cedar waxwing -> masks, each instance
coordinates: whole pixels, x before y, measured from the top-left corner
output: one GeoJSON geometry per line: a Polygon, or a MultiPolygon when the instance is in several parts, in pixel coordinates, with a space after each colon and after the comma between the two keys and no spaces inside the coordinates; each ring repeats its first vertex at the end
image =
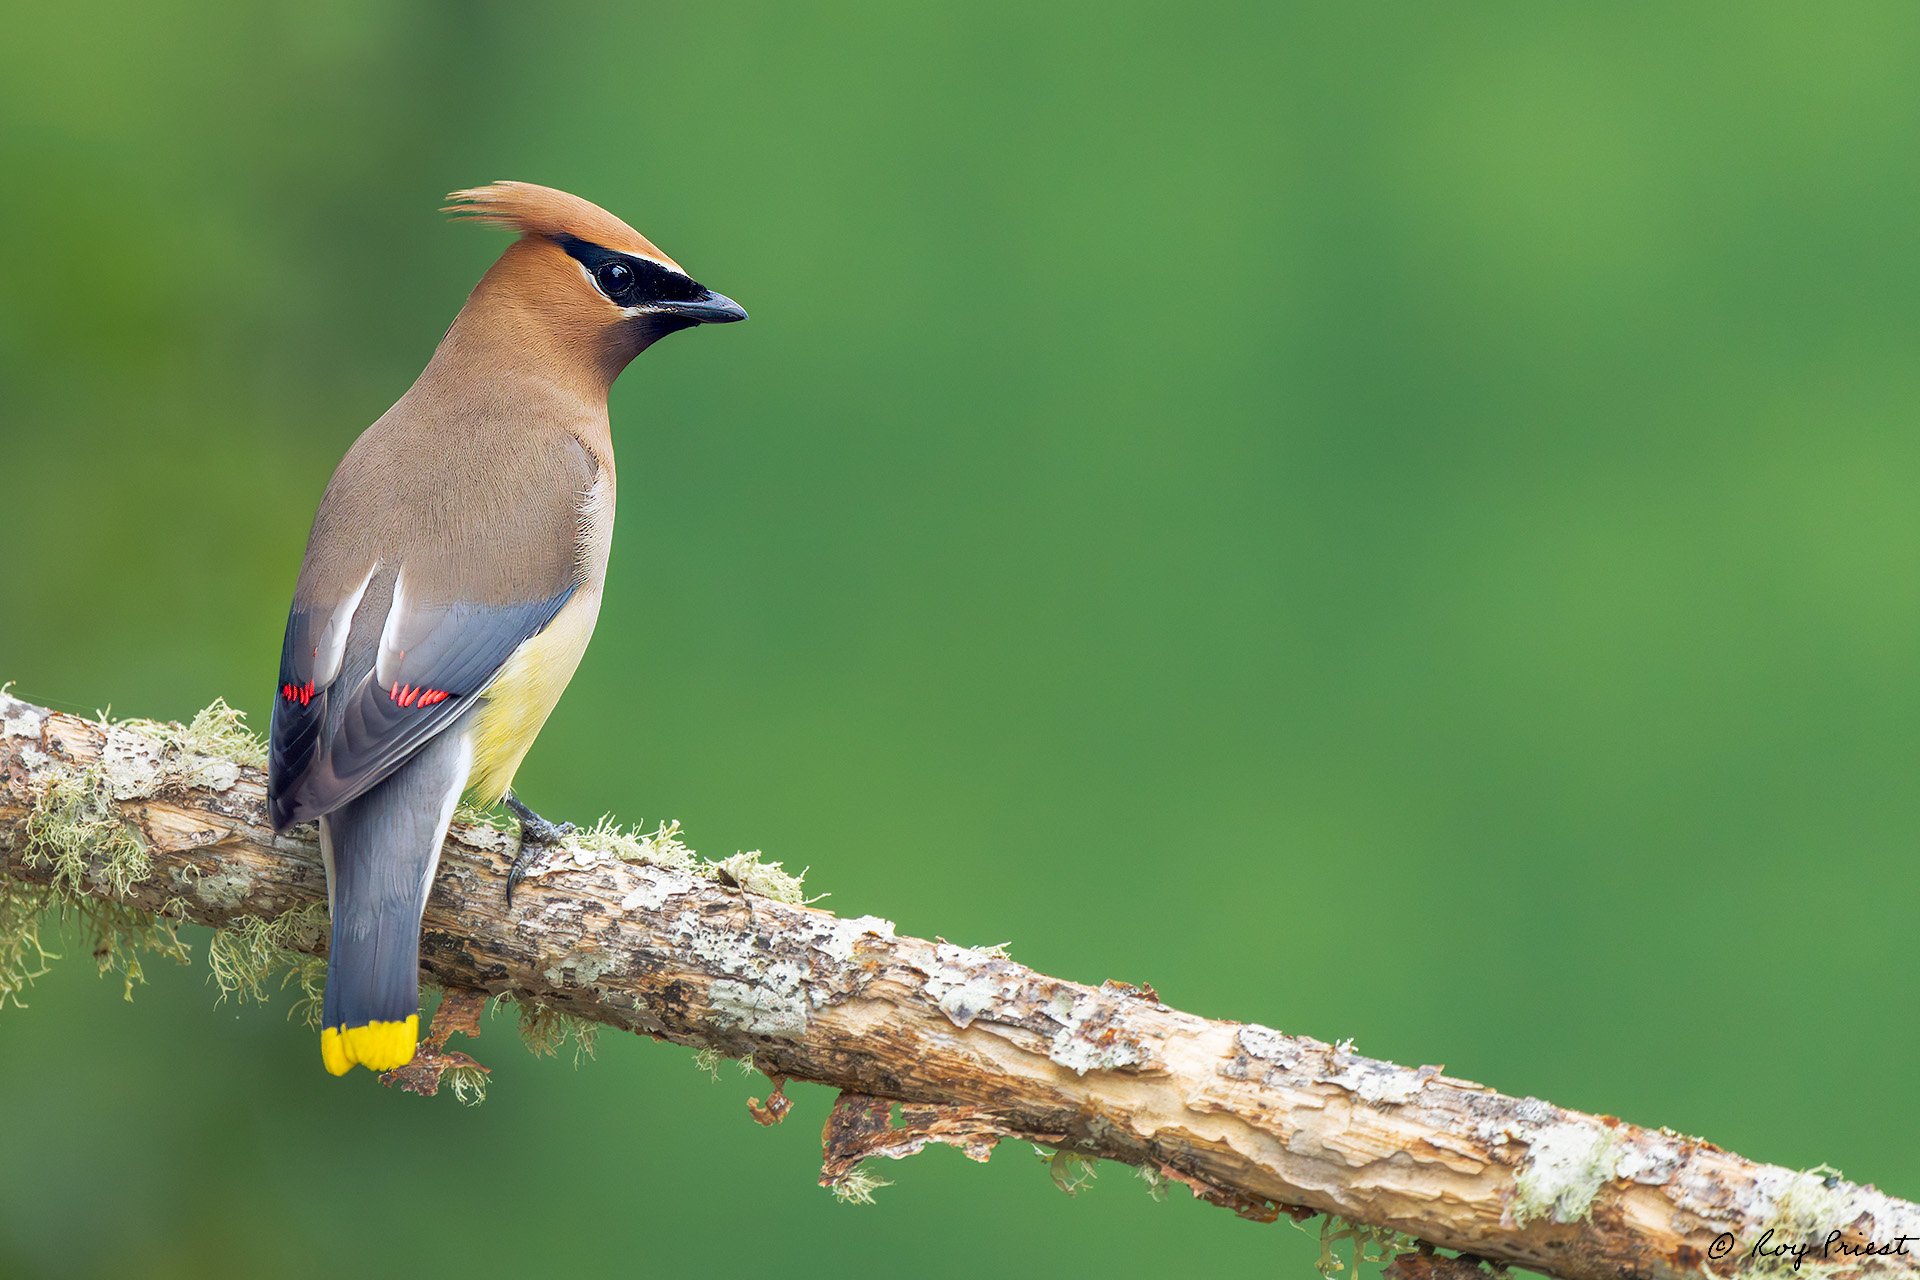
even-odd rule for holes
{"type": "Polygon", "coordinates": [[[413,387],[354,443],[328,483],[307,545],[286,629],[270,735],[269,804],[275,830],[318,819],[332,925],[322,1029],[322,1062],[336,1075],[359,1063],[379,1072],[410,1062],[417,1042],[419,926],[443,841],[463,791],[487,805],[504,800],[521,818],[526,841],[507,883],[508,899],[537,842],[561,832],[512,798],[514,772],[575,671],[597,620],[614,519],[615,474],[607,405],[609,387],[627,363],[656,340],[681,328],[746,319],[736,303],[703,287],[626,223],[579,197],[537,185],[501,182],[452,194],[448,213],[522,233],[477,284],[413,387]]]}

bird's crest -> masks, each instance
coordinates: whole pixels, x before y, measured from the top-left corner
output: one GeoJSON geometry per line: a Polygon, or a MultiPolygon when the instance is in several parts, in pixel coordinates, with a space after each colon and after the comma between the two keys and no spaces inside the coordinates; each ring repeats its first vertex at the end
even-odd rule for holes
{"type": "Polygon", "coordinates": [[[454,202],[441,209],[459,219],[514,229],[524,234],[550,237],[571,236],[614,251],[641,256],[680,271],[680,266],[628,224],[591,202],[557,189],[506,179],[481,187],[450,192],[448,198],[454,202]]]}

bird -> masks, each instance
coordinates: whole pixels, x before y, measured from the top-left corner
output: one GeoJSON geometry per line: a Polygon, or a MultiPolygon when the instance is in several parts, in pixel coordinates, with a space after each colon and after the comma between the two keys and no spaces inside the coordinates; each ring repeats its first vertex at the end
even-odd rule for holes
{"type": "Polygon", "coordinates": [[[317,821],[332,922],[320,1040],[324,1068],[341,1076],[357,1063],[379,1073],[410,1063],[418,1041],[420,927],[442,845],[461,796],[508,806],[522,822],[522,847],[507,877],[506,902],[535,852],[570,828],[549,822],[513,796],[513,775],[582,660],[600,608],[616,508],[608,390],[626,365],[655,341],[680,329],[747,319],[738,303],[705,287],[626,222],[579,196],[531,183],[502,181],[450,193],[443,214],[519,233],[468,296],[417,381],[350,446],[323,492],[295,585],[283,642],[269,736],[268,807],[275,832],[317,821]]]}

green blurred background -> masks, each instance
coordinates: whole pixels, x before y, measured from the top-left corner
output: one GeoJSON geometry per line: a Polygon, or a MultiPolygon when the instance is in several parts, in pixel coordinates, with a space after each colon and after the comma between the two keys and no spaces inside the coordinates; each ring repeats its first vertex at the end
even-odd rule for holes
{"type": "MultiPolygon", "coordinates": [[[[1446,6],[143,4],[8,5],[0,92],[0,678],[53,707],[179,718],[223,695],[265,721],[290,584],[317,497],[341,452],[408,384],[505,236],[441,221],[442,192],[506,176],[568,187],[623,215],[755,318],[663,342],[614,391],[623,498],[597,641],[518,782],[555,817],[679,818],[703,853],[765,848],[846,913],[872,912],[1081,980],[1148,980],[1183,1009],[1259,1021],[1538,1096],[1920,1195],[1920,1117],[1900,1110],[1913,1076],[1920,684],[1920,366],[1920,13],[1906,5],[1446,6]]],[[[82,1277],[551,1272],[1004,1275],[1310,1274],[1311,1242],[1175,1196],[1159,1206],[1118,1166],[1070,1201],[1022,1149],[979,1168],[944,1150],[889,1167],[877,1207],[847,1208],[813,1185],[827,1092],[805,1087],[779,1130],[747,1121],[759,1077],[706,1079],[679,1048],[612,1036],[585,1066],[529,1058],[503,1019],[476,1047],[497,1071],[479,1110],[323,1074],[314,1035],[271,1008],[216,1007],[203,970],[157,965],[132,1005],[73,948],[22,1010],[0,1013],[0,1275],[82,1277]]]]}

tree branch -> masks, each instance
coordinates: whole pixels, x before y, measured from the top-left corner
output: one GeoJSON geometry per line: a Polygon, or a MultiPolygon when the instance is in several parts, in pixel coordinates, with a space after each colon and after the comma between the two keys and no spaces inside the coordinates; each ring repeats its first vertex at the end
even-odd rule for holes
{"type": "MultiPolygon", "coordinates": [[[[1916,1274],[1920,1207],[1833,1177],[1752,1163],[1704,1141],[1580,1113],[1251,1024],[1208,1020],[1167,1007],[1153,991],[1110,982],[1096,988],[1049,977],[989,952],[896,935],[891,924],[768,899],[687,866],[650,865],[584,849],[544,858],[508,913],[502,892],[514,838],[483,824],[459,824],[448,842],[423,926],[422,972],[457,998],[442,1021],[471,1013],[471,993],[508,994],[606,1025],[748,1060],[771,1077],[821,1082],[845,1091],[826,1126],[824,1183],[848,1184],[861,1160],[946,1142],[981,1160],[1002,1137],[1034,1141],[1075,1157],[1117,1160],[1186,1184],[1197,1196],[1261,1221],[1316,1212],[1564,1278],[1726,1275],[1791,1267],[1794,1257],[1767,1251],[1807,1243],[1832,1276],[1916,1274]]],[[[0,695],[0,885],[50,887],[222,928],[325,902],[323,871],[310,827],[277,838],[266,823],[263,772],[204,736],[150,724],[106,726],[0,695]]],[[[288,931],[292,946],[323,952],[324,930],[288,931]]],[[[778,1092],[755,1116],[774,1123],[786,1112],[778,1092]]]]}

